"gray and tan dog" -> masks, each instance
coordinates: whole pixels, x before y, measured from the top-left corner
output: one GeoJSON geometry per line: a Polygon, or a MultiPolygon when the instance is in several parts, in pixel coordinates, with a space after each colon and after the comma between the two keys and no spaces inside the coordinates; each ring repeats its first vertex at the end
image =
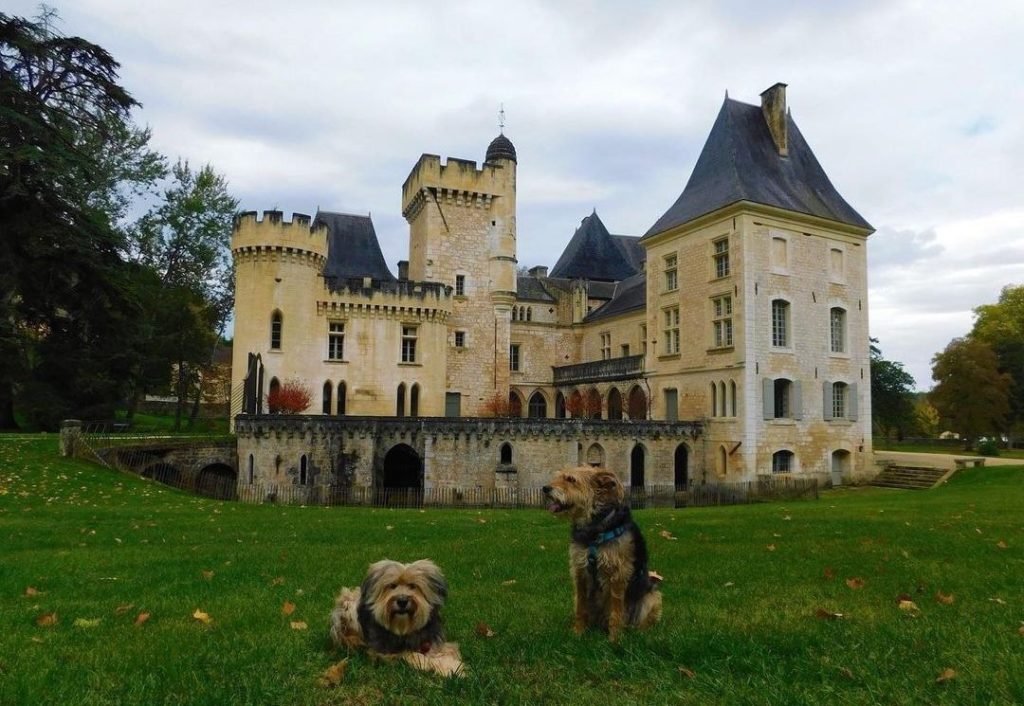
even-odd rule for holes
{"type": "Polygon", "coordinates": [[[589,626],[608,630],[610,641],[617,641],[624,627],[648,628],[659,620],[662,612],[662,596],[649,572],[646,545],[639,529],[633,522],[622,484],[614,473],[603,469],[583,467],[560,471],[544,489],[552,514],[567,518],[571,524],[570,571],[573,582],[575,608],[574,629],[579,635],[589,626]]]}

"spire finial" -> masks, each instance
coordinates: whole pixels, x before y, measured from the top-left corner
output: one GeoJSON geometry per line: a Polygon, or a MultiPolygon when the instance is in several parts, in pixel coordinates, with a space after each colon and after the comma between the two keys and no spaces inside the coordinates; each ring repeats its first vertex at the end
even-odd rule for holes
{"type": "Polygon", "coordinates": [[[499,131],[503,136],[503,129],[505,125],[505,112],[503,106],[501,102],[499,110],[499,118],[498,123],[499,127],[499,131]]]}

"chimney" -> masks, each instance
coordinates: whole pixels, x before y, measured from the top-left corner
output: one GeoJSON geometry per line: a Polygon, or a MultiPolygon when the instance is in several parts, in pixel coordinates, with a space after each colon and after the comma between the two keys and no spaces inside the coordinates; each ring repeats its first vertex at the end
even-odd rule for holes
{"type": "Polygon", "coordinates": [[[398,279],[402,281],[408,280],[409,264],[408,260],[399,260],[398,263],[398,279]]]}
{"type": "Polygon", "coordinates": [[[763,115],[780,156],[788,156],[788,131],[786,101],[786,83],[777,83],[761,93],[763,115]]]}
{"type": "Polygon", "coordinates": [[[545,266],[534,266],[528,270],[529,275],[535,278],[546,278],[548,274],[548,268],[545,266]]]}

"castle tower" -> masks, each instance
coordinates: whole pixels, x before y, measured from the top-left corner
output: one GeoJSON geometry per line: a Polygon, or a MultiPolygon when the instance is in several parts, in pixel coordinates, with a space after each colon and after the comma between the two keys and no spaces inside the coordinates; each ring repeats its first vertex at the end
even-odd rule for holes
{"type": "Polygon", "coordinates": [[[402,211],[410,226],[409,279],[446,283],[453,288],[455,299],[449,325],[449,351],[446,374],[446,413],[468,416],[481,414],[487,400],[496,394],[507,397],[509,388],[509,342],[511,311],[516,289],[516,151],[511,141],[501,133],[490,144],[480,170],[475,162],[451,157],[443,165],[439,156],[423,154],[403,184],[402,211]]]}

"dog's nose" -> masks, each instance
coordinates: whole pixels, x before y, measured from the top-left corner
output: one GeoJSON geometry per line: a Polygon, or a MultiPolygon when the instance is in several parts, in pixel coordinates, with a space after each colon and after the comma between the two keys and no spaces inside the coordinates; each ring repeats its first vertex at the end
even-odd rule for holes
{"type": "Polygon", "coordinates": [[[552,486],[548,485],[542,486],[542,490],[545,494],[549,494],[552,488],[552,486]]]}
{"type": "Polygon", "coordinates": [[[405,596],[400,596],[396,598],[396,604],[398,608],[403,609],[408,608],[410,601],[409,597],[405,596]]]}

